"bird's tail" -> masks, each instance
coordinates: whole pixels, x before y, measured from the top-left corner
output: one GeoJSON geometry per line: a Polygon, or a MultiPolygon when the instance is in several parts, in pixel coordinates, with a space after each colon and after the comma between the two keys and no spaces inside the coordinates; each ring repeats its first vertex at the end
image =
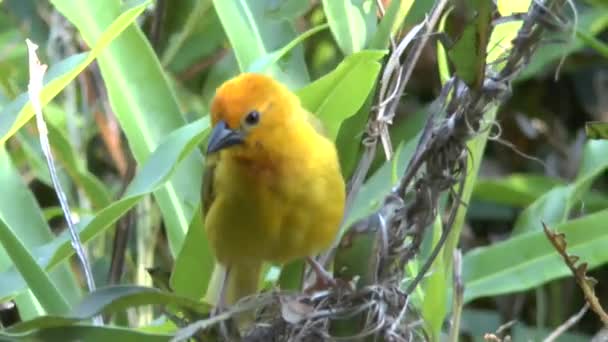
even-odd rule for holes
{"type": "Polygon", "coordinates": [[[212,305],[217,306],[220,299],[222,288],[226,286],[223,306],[227,306],[232,305],[242,298],[256,293],[258,289],[262,267],[262,262],[250,262],[231,264],[228,268],[223,265],[216,263],[208,289],[204,299],[212,305]],[[226,271],[228,271],[228,276],[226,279],[226,271]]]}

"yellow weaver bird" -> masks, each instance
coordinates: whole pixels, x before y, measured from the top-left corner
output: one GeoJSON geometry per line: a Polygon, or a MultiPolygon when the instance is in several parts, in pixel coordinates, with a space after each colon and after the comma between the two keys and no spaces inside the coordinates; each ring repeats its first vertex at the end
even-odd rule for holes
{"type": "Polygon", "coordinates": [[[297,97],[283,85],[269,77],[258,74],[246,73],[229,80],[218,88],[210,109],[213,129],[209,139],[205,164],[202,195],[205,228],[210,244],[218,262],[224,267],[215,267],[210,290],[215,286],[222,289],[219,294],[215,291],[207,293],[207,300],[217,305],[232,304],[243,297],[257,292],[263,262],[284,263],[300,258],[307,258],[317,273],[317,279],[323,275],[323,269],[310,257],[329,247],[336,235],[343,215],[345,196],[345,187],[334,143],[318,132],[319,122],[302,107],[297,97]]]}

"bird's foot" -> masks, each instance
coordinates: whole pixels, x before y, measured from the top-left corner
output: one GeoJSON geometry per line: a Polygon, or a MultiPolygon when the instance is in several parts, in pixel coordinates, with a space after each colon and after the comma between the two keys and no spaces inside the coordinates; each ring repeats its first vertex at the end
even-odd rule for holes
{"type": "Polygon", "coordinates": [[[307,257],[307,261],[315,274],[315,281],[305,292],[313,292],[317,290],[321,290],[329,288],[338,288],[338,283],[334,277],[320,264],[316,260],[311,257],[307,257]]]}

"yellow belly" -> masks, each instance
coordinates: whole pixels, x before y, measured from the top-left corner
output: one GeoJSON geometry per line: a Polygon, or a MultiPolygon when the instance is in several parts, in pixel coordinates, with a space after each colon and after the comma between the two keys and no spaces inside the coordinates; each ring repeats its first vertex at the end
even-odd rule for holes
{"type": "MultiPolygon", "coordinates": [[[[237,162],[224,161],[217,166],[214,188],[223,190],[218,192],[205,217],[205,222],[208,238],[218,260],[225,264],[244,262],[252,260],[261,260],[269,262],[282,263],[295,259],[314,255],[329,247],[336,235],[343,214],[344,200],[344,184],[338,168],[325,170],[321,172],[312,172],[303,165],[298,169],[279,175],[260,172],[251,172],[237,162]]],[[[322,167],[323,165],[312,164],[307,167],[322,167]]]]}

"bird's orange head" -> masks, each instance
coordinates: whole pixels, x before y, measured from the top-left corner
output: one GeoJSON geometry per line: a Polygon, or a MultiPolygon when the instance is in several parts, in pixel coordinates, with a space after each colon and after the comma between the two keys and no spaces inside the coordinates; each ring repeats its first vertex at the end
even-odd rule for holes
{"type": "Polygon", "coordinates": [[[295,118],[301,114],[298,98],[284,86],[270,77],[261,74],[245,73],[227,81],[218,88],[212,101],[210,111],[213,128],[209,141],[207,150],[208,154],[233,146],[241,146],[241,150],[250,148],[262,144],[295,118]]]}

